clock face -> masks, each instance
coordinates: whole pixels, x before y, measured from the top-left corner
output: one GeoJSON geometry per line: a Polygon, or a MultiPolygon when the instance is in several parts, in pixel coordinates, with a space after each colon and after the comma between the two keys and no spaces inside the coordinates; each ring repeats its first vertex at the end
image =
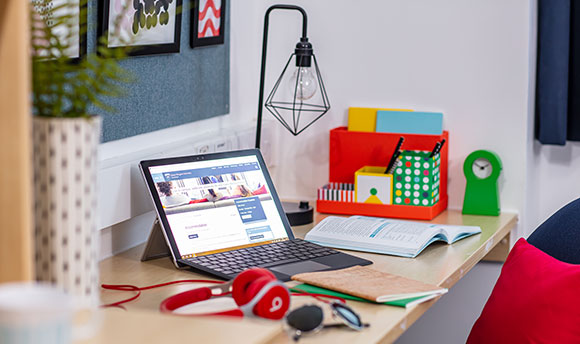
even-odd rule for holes
{"type": "Polygon", "coordinates": [[[472,167],[473,173],[474,175],[480,179],[485,179],[489,177],[492,173],[493,169],[492,165],[488,159],[482,158],[477,158],[473,163],[472,167]]]}

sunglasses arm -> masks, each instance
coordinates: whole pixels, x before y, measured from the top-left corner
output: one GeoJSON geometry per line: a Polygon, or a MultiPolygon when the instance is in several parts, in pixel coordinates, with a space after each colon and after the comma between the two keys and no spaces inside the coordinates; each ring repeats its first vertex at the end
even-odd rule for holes
{"type": "MultiPolygon", "coordinates": [[[[337,323],[333,324],[327,324],[323,325],[323,328],[339,328],[348,327],[348,325],[341,323],[337,323]]],[[[366,328],[370,327],[370,323],[364,323],[361,325],[365,328],[366,328]]]]}

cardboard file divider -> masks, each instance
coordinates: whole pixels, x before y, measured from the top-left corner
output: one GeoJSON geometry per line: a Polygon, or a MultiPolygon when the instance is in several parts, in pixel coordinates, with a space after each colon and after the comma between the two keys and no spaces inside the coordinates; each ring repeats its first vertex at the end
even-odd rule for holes
{"type": "Polygon", "coordinates": [[[358,203],[320,200],[317,201],[317,211],[323,213],[358,215],[430,220],[446,209],[448,201],[447,190],[448,162],[449,132],[445,131],[440,135],[428,135],[348,131],[346,127],[338,127],[330,131],[329,183],[354,183],[354,176],[356,171],[365,165],[376,166],[383,166],[388,162],[401,136],[406,137],[401,150],[414,150],[431,151],[437,142],[445,138],[446,142],[441,150],[440,179],[440,184],[439,188],[440,198],[438,202],[431,206],[391,205],[358,203]]]}

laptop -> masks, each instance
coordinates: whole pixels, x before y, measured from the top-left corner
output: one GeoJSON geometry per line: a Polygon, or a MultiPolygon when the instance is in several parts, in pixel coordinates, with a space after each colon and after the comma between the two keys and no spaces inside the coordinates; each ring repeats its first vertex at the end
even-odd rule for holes
{"type": "Polygon", "coordinates": [[[177,268],[191,267],[223,279],[231,279],[246,268],[261,267],[269,269],[280,280],[287,281],[297,273],[345,268],[356,265],[370,265],[370,261],[295,238],[259,150],[251,149],[229,152],[142,161],[140,168],[149,190],[165,238],[177,268]]]}

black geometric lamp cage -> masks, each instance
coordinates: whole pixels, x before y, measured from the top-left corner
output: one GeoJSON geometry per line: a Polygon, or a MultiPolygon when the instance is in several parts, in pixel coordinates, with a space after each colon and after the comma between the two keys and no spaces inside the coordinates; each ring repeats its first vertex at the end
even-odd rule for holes
{"type": "Polygon", "coordinates": [[[309,127],[326,113],[330,109],[330,105],[313,48],[307,37],[307,14],[301,7],[292,5],[273,5],[266,12],[265,17],[262,56],[262,64],[260,80],[258,118],[256,141],[256,148],[260,147],[262,112],[263,105],[289,132],[296,136],[309,127]],[[270,12],[275,9],[292,10],[299,11],[302,15],[302,36],[296,45],[295,50],[290,56],[267,98],[263,103],[266,58],[269,17],[270,12]]]}
{"type": "Polygon", "coordinates": [[[294,135],[298,135],[326,113],[330,108],[330,104],[328,98],[316,59],[311,44],[306,41],[302,41],[297,44],[296,52],[291,55],[282,72],[266,100],[265,107],[282,125],[294,135]],[[290,72],[288,68],[294,59],[296,60],[296,68],[294,72],[290,72]],[[285,92],[279,90],[287,84],[291,86],[290,92],[285,92]],[[290,101],[284,99],[284,93],[290,93],[290,101]],[[292,73],[288,82],[284,79],[288,79],[289,73],[292,73]],[[319,93],[318,98],[316,93],[319,93]]]}

